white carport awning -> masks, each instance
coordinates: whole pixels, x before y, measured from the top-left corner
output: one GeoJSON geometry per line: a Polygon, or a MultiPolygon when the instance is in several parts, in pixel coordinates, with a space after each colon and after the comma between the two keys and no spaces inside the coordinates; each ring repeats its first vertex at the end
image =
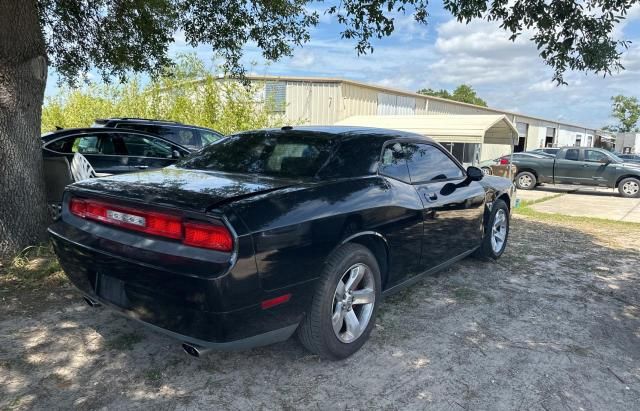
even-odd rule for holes
{"type": "Polygon", "coordinates": [[[513,145],[513,139],[517,134],[517,130],[505,115],[385,115],[351,116],[334,124],[339,125],[384,128],[416,133],[430,137],[440,142],[479,143],[513,145]]]}

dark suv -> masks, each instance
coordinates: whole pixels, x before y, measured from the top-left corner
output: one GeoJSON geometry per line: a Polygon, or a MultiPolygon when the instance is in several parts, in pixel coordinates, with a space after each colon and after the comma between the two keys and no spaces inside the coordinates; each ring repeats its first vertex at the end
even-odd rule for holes
{"type": "Polygon", "coordinates": [[[112,118],[108,119],[96,119],[92,127],[104,127],[123,128],[146,132],[161,136],[166,139],[192,150],[198,150],[207,145],[220,140],[224,135],[214,130],[190,125],[186,125],[178,122],[137,118],[112,118]]]}

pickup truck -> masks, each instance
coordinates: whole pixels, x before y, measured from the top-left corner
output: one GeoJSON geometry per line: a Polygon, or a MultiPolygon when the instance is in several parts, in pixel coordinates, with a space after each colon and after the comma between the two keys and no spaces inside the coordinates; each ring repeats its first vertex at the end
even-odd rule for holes
{"type": "Polygon", "coordinates": [[[555,158],[522,158],[516,163],[517,171],[515,182],[518,189],[527,190],[533,189],[540,183],[560,184],[571,184],[617,188],[623,197],[640,198],[640,164],[626,162],[615,155],[605,150],[597,148],[565,147],[558,150],[555,158]]]}

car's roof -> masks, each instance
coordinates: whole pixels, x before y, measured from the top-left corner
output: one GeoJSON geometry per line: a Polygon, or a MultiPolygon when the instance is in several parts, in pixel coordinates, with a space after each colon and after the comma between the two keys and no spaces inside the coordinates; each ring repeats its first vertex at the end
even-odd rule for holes
{"type": "Polygon", "coordinates": [[[108,132],[125,133],[133,133],[155,138],[165,141],[181,148],[187,151],[190,151],[185,147],[155,134],[143,131],[133,129],[106,127],[88,127],[84,128],[74,128],[62,129],[46,133],[41,136],[41,140],[43,145],[63,137],[83,134],[110,133],[108,132]]]}
{"type": "Polygon", "coordinates": [[[124,128],[100,127],[101,128],[89,127],[84,128],[74,128],[62,129],[51,132],[45,133],[41,136],[42,142],[47,142],[64,136],[77,134],[92,133],[97,133],[116,132],[120,133],[125,132],[134,132],[139,134],[150,135],[148,136],[159,137],[154,134],[136,130],[131,130],[124,128]]]}
{"type": "Polygon", "coordinates": [[[152,125],[160,127],[172,127],[189,128],[201,130],[211,131],[222,135],[222,133],[214,129],[209,128],[205,127],[181,123],[176,121],[166,120],[149,119],[141,118],[108,118],[106,119],[96,119],[94,123],[101,124],[114,124],[114,123],[126,125],[127,124],[135,124],[152,125]]]}
{"type": "Polygon", "coordinates": [[[275,133],[280,133],[305,134],[312,133],[316,135],[326,135],[328,138],[333,137],[343,138],[364,136],[371,137],[377,137],[383,140],[387,140],[400,138],[413,139],[419,139],[434,142],[432,138],[420,134],[407,132],[399,130],[369,127],[347,126],[286,126],[279,128],[275,128],[247,131],[238,134],[253,133],[261,131],[275,133]]]}

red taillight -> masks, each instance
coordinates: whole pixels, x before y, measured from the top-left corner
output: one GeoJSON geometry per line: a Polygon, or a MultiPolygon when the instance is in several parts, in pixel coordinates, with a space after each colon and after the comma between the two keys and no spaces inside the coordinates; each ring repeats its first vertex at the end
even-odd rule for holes
{"type": "Polygon", "coordinates": [[[500,165],[505,165],[509,164],[509,160],[505,158],[501,158],[500,161],[500,165]]]}
{"type": "Polygon", "coordinates": [[[183,222],[181,217],[173,215],[137,209],[115,205],[95,200],[72,198],[69,204],[69,211],[78,217],[95,220],[108,224],[163,237],[180,240],[186,245],[212,249],[220,251],[231,251],[233,247],[233,236],[225,226],[205,223],[183,222]]]}
{"type": "Polygon", "coordinates": [[[231,234],[227,228],[223,226],[217,226],[206,224],[188,222],[184,224],[184,237],[183,244],[199,247],[208,248],[224,251],[231,251],[233,247],[233,239],[231,234]]]}
{"type": "Polygon", "coordinates": [[[72,198],[70,201],[69,208],[71,213],[77,216],[84,218],[86,209],[86,204],[84,200],[81,200],[76,198],[72,198]]]}

